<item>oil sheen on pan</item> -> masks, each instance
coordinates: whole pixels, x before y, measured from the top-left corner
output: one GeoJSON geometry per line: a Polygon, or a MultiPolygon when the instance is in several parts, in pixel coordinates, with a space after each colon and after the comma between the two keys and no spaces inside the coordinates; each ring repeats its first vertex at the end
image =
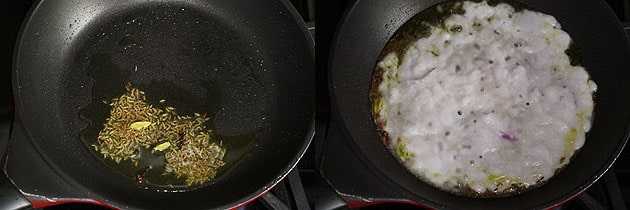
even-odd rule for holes
{"type": "Polygon", "coordinates": [[[570,56],[575,44],[553,16],[534,11],[515,3],[458,1],[439,4],[416,15],[398,30],[383,50],[373,73],[370,95],[376,125],[384,143],[406,168],[420,179],[445,191],[472,197],[503,197],[520,193],[544,184],[570,162],[571,158],[584,144],[586,134],[590,128],[594,104],[593,95],[597,87],[575,56],[570,56]]]}
{"type": "Polygon", "coordinates": [[[258,47],[221,20],[185,4],[150,4],[145,7],[131,8],[127,13],[113,14],[111,20],[93,24],[90,30],[85,30],[86,35],[75,62],[70,68],[86,70],[91,82],[91,102],[80,110],[80,118],[89,124],[81,133],[81,139],[87,148],[108,167],[120,175],[121,180],[144,189],[177,192],[191,191],[220,182],[230,176],[257,143],[261,134],[268,125],[269,87],[272,71],[266,71],[260,63],[264,58],[258,47]]]}

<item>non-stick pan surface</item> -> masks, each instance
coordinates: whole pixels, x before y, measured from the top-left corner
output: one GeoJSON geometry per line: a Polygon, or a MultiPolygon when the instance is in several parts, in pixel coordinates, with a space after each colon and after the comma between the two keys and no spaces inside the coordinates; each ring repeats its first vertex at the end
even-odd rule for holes
{"type": "Polygon", "coordinates": [[[368,95],[372,72],[382,49],[396,30],[411,17],[423,10],[442,1],[438,0],[420,1],[412,0],[392,1],[360,0],[348,10],[338,30],[332,47],[329,79],[333,105],[338,111],[333,115],[341,124],[347,138],[366,162],[384,182],[407,192],[405,198],[436,208],[461,209],[486,209],[490,208],[505,209],[545,208],[555,205],[583,191],[600,177],[612,164],[627,141],[630,121],[630,92],[630,72],[626,67],[630,65],[630,46],[621,25],[610,9],[601,1],[586,0],[556,1],[535,0],[519,1],[534,9],[555,16],[581,49],[583,63],[598,86],[593,126],[587,137],[585,144],[566,169],[557,175],[547,184],[534,190],[511,197],[491,199],[475,199],[451,194],[433,187],[419,180],[410,173],[393,157],[380,140],[371,116],[368,95]]]}
{"type": "MultiPolygon", "coordinates": [[[[302,21],[287,1],[117,1],[105,0],[87,1],[40,1],[30,12],[23,26],[15,54],[13,84],[19,121],[28,135],[28,139],[11,139],[31,141],[36,150],[52,169],[80,194],[119,208],[177,209],[182,208],[230,208],[243,203],[263,193],[284,177],[295,165],[307,147],[314,132],[314,78],[313,43],[302,21]],[[149,102],[163,98],[182,114],[205,113],[211,118],[209,126],[214,132],[225,136],[249,134],[257,136],[250,146],[232,150],[243,155],[230,157],[230,147],[225,158],[235,163],[208,185],[193,189],[180,188],[172,189],[153,186],[140,186],[131,178],[122,175],[105,164],[81,137],[94,126],[101,126],[107,116],[108,107],[100,101],[120,96],[128,82],[146,91],[149,102]]],[[[27,179],[28,174],[13,174],[8,167],[8,175],[27,179]]]]}

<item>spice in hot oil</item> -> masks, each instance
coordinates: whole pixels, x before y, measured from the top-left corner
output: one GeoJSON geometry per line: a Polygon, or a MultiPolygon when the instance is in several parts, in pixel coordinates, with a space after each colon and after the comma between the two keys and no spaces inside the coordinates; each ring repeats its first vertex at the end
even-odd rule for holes
{"type": "MultiPolygon", "coordinates": [[[[147,103],[145,93],[138,89],[127,85],[125,94],[111,100],[110,107],[110,114],[98,136],[98,141],[92,145],[95,150],[102,154],[104,158],[113,160],[117,163],[128,160],[137,166],[140,158],[142,149],[150,149],[152,154],[162,155],[165,162],[163,175],[171,175],[185,179],[185,185],[202,184],[216,177],[218,169],[225,165],[224,158],[226,149],[222,142],[214,138],[211,130],[204,125],[210,119],[203,114],[196,113],[192,116],[185,116],[177,114],[175,108],[169,106],[163,109],[157,108],[147,103]]],[[[136,181],[143,182],[149,170],[145,168],[136,177],[136,181]]]]}

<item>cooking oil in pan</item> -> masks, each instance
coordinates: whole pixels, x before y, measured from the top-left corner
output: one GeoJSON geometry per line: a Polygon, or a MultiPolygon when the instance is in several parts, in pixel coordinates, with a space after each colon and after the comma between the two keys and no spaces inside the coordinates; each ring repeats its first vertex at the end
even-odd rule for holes
{"type": "Polygon", "coordinates": [[[118,164],[110,159],[106,159],[90,145],[96,144],[99,132],[103,129],[111,107],[106,103],[125,94],[125,86],[129,83],[146,93],[146,102],[161,110],[168,106],[174,107],[178,115],[194,116],[194,113],[204,114],[211,119],[205,123],[206,128],[213,130],[213,139],[221,141],[226,150],[224,158],[225,165],[219,167],[215,178],[207,183],[217,182],[237,169],[239,164],[250,152],[258,138],[270,130],[271,123],[267,112],[273,108],[277,91],[274,91],[275,76],[272,71],[264,71],[268,67],[260,62],[264,57],[255,41],[251,40],[252,34],[243,27],[236,27],[223,19],[183,5],[156,4],[148,8],[139,8],[115,15],[108,21],[101,22],[82,31],[87,39],[75,39],[77,47],[76,69],[86,69],[93,85],[91,103],[82,109],[80,113],[82,119],[89,122],[89,126],[81,132],[81,138],[90,149],[110,167],[132,180],[139,174],[144,174],[141,186],[146,187],[191,189],[197,187],[185,185],[185,180],[164,172],[165,158],[160,154],[151,154],[151,148],[139,151],[138,166],[130,161],[122,161],[118,164]],[[151,170],[145,171],[146,166],[151,170]]]}
{"type": "MultiPolygon", "coordinates": [[[[101,158],[108,165],[115,170],[130,178],[135,179],[143,186],[149,186],[185,188],[197,187],[195,184],[188,186],[184,177],[177,177],[172,173],[165,173],[165,167],[166,161],[163,153],[157,152],[151,152],[152,148],[141,148],[138,154],[139,158],[137,166],[130,159],[116,163],[112,158],[105,158],[90,145],[96,144],[99,133],[103,128],[110,111],[111,107],[105,103],[124,94],[126,84],[134,72],[138,71],[137,66],[130,70],[122,70],[111,61],[111,57],[106,55],[96,55],[89,66],[89,74],[95,84],[93,88],[92,102],[80,112],[82,119],[89,121],[90,125],[82,133],[81,137],[85,144],[89,146],[97,156],[101,158]]],[[[197,112],[204,113],[211,118],[221,111],[221,92],[214,82],[208,80],[201,83],[208,90],[205,98],[201,99],[194,94],[179,87],[172,82],[168,81],[152,82],[147,85],[137,85],[138,89],[143,90],[146,94],[146,102],[157,108],[163,109],[168,106],[176,107],[176,112],[182,115],[192,115],[197,112]]],[[[261,132],[261,127],[246,132],[234,134],[225,134],[213,132],[212,141],[221,143],[227,150],[223,159],[225,164],[217,169],[217,174],[215,178],[219,179],[243,158],[251,149],[261,132]]],[[[206,123],[206,128],[213,128],[212,119],[206,123]]]]}

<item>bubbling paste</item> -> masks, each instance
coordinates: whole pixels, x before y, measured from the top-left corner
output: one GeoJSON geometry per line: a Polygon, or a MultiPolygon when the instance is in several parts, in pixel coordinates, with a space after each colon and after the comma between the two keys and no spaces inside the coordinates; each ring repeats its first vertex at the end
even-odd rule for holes
{"type": "Polygon", "coordinates": [[[552,16],[526,9],[517,10],[509,4],[502,3],[491,5],[484,1],[478,3],[465,1],[456,4],[465,12],[447,16],[439,26],[433,25],[428,28],[430,35],[410,43],[402,55],[389,51],[377,65],[375,75],[379,83],[373,86],[371,98],[376,124],[388,147],[410,171],[423,180],[443,190],[475,197],[499,197],[518,193],[546,183],[559,169],[564,167],[585,142],[585,133],[590,129],[593,106],[593,95],[597,87],[583,67],[571,65],[570,58],[565,52],[571,43],[571,37],[562,30],[557,20],[552,16]]]}

